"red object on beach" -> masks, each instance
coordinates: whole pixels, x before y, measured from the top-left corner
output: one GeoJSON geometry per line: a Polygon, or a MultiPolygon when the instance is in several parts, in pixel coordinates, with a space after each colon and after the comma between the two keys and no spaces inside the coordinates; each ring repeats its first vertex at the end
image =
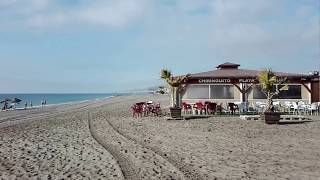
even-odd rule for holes
{"type": "Polygon", "coordinates": [[[201,102],[197,102],[195,105],[195,106],[197,110],[201,110],[205,108],[205,105],[201,102]]]}
{"type": "Polygon", "coordinates": [[[140,103],[136,103],[131,107],[132,113],[132,117],[136,118],[138,117],[147,116],[151,114],[155,116],[158,116],[162,114],[162,110],[160,104],[161,103],[155,103],[157,104],[152,103],[138,102],[140,103]]]}
{"type": "Polygon", "coordinates": [[[209,114],[210,113],[214,114],[217,110],[217,103],[208,102],[207,105],[207,109],[209,114]]]}
{"type": "Polygon", "coordinates": [[[191,113],[192,109],[191,105],[186,103],[187,102],[184,102],[182,103],[183,107],[183,111],[186,113],[191,113]]]}
{"type": "Polygon", "coordinates": [[[142,108],[143,104],[139,103],[137,103],[135,104],[131,107],[132,111],[132,117],[140,117],[138,116],[142,117],[143,107],[142,108]]]}
{"type": "Polygon", "coordinates": [[[205,110],[205,105],[201,102],[197,102],[195,105],[196,110],[200,111],[199,115],[201,113],[202,113],[203,110],[205,110]]]}
{"type": "Polygon", "coordinates": [[[231,111],[231,115],[232,113],[233,115],[238,108],[238,106],[233,103],[228,103],[229,110],[231,111]]]}
{"type": "Polygon", "coordinates": [[[162,113],[162,111],[160,103],[158,103],[154,106],[153,113],[154,114],[157,116],[161,115],[162,113]]]}

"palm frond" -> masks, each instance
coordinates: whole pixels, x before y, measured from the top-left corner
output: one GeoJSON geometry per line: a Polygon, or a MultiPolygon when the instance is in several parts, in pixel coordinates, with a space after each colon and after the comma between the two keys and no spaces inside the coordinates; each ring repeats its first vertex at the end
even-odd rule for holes
{"type": "Polygon", "coordinates": [[[171,86],[174,87],[178,87],[185,83],[189,75],[189,74],[184,76],[170,77],[171,78],[167,79],[167,83],[171,86]]]}
{"type": "Polygon", "coordinates": [[[166,80],[171,78],[172,76],[172,74],[170,70],[166,69],[162,69],[161,72],[161,79],[162,79],[166,80]]]}
{"type": "Polygon", "coordinates": [[[271,92],[277,80],[276,76],[275,75],[272,71],[271,69],[267,69],[263,71],[258,75],[260,76],[258,76],[260,87],[261,85],[262,90],[267,92],[271,92]]]}
{"type": "Polygon", "coordinates": [[[161,72],[161,79],[165,80],[171,87],[179,87],[186,82],[186,81],[190,74],[188,74],[184,76],[180,76],[174,77],[171,72],[170,70],[166,69],[162,69],[161,72]]]}

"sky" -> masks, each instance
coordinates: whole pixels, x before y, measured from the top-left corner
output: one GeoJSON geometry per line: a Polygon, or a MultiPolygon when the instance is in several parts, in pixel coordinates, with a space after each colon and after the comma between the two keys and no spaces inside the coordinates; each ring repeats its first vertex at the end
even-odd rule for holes
{"type": "Polygon", "coordinates": [[[240,64],[242,69],[261,69],[269,67],[276,71],[305,73],[315,70],[320,70],[320,0],[157,0],[4,0],[0,0],[0,65],[1,69],[0,82],[0,93],[95,93],[118,92],[154,86],[162,84],[159,73],[162,68],[168,68],[175,74],[195,73],[213,70],[217,65],[228,61],[240,64]]]}

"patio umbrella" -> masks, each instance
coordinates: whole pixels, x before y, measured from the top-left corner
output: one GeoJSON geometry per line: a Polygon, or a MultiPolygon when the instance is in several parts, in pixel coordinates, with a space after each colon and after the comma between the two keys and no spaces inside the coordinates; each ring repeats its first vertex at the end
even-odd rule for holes
{"type": "Polygon", "coordinates": [[[10,101],[11,101],[11,99],[5,98],[4,100],[0,102],[1,104],[4,103],[4,105],[2,109],[2,110],[6,110],[7,108],[7,104],[8,106],[7,102],[10,101]]]}
{"type": "Polygon", "coordinates": [[[15,98],[14,98],[12,102],[13,103],[18,103],[22,101],[21,99],[15,98]]]}
{"type": "Polygon", "coordinates": [[[5,98],[4,100],[0,102],[0,103],[4,103],[12,100],[8,98],[5,98]]]}
{"type": "Polygon", "coordinates": [[[13,105],[13,109],[16,109],[16,104],[18,104],[23,100],[17,99],[19,98],[14,98],[12,102],[11,102],[13,105]]]}

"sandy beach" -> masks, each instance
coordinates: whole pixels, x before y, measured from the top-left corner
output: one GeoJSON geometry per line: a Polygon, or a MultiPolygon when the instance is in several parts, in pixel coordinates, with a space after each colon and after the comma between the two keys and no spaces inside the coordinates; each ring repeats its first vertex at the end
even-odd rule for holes
{"type": "Polygon", "coordinates": [[[86,102],[70,105],[64,105],[24,111],[0,112],[0,177],[4,179],[144,179],[298,179],[320,179],[320,116],[316,117],[310,122],[296,124],[268,125],[261,121],[248,121],[242,120],[238,117],[215,117],[203,119],[179,120],[167,120],[167,117],[153,117],[131,118],[130,106],[135,102],[152,100],[156,102],[160,102],[162,107],[169,107],[169,97],[159,95],[149,95],[147,96],[130,96],[116,97],[93,102],[86,102]]]}

